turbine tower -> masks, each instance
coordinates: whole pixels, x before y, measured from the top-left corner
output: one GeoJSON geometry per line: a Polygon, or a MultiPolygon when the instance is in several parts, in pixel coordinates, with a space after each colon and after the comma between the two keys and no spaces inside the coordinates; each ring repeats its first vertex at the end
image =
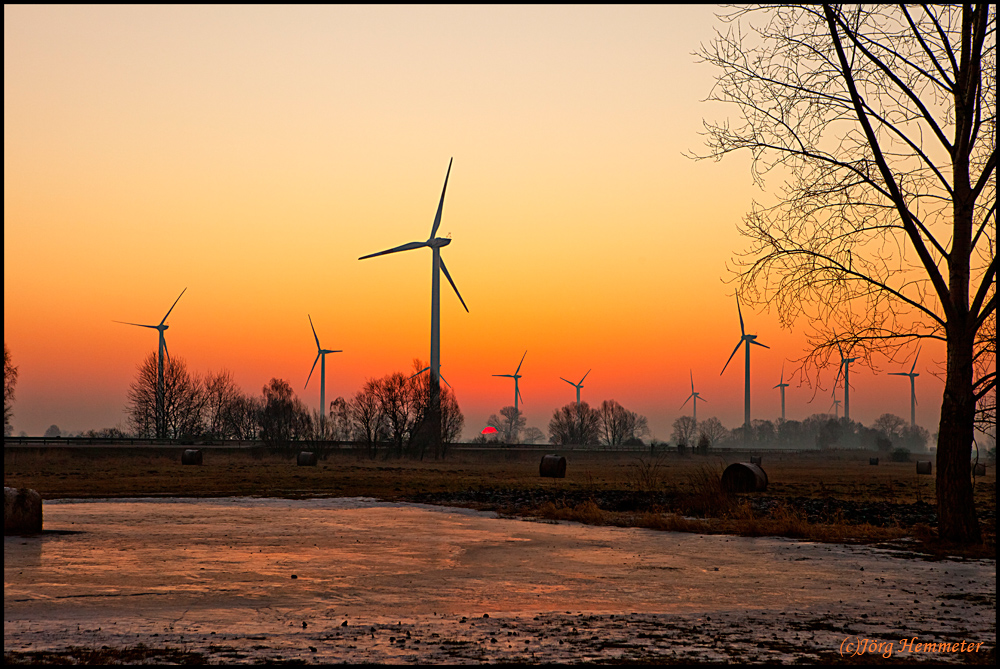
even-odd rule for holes
{"type": "Polygon", "coordinates": [[[890,375],[897,375],[909,377],[911,386],[911,427],[915,427],[915,407],[917,403],[915,392],[915,378],[921,374],[914,372],[916,363],[920,352],[919,348],[910,373],[890,373],[890,375]]]}
{"type": "Polygon", "coordinates": [[[318,351],[317,356],[311,369],[304,388],[307,388],[311,376],[315,369],[316,363],[322,360],[321,364],[320,397],[320,432],[325,437],[325,417],[327,410],[325,400],[325,355],[329,353],[334,353],[343,352],[340,350],[330,350],[322,349],[313,324],[311,320],[311,315],[307,314],[317,347],[318,351]]]}
{"type": "Polygon", "coordinates": [[[785,388],[789,386],[789,384],[783,381],[783,368],[782,366],[781,378],[780,383],[773,387],[775,389],[780,388],[781,400],[781,418],[784,422],[785,418],[785,388]]]}
{"type": "Polygon", "coordinates": [[[583,386],[583,382],[584,380],[591,370],[589,370],[584,376],[579,383],[574,383],[562,377],[559,379],[563,380],[576,388],[576,402],[578,406],[581,401],[581,390],[583,386]]]}
{"type": "Polygon", "coordinates": [[[703,398],[701,398],[699,393],[694,391],[693,376],[693,371],[690,371],[691,381],[691,393],[680,408],[682,409],[683,407],[688,401],[693,399],[693,419],[695,427],[697,426],[697,403],[699,400],[704,401],[708,401],[703,398]]]}
{"type": "Polygon", "coordinates": [[[161,439],[166,438],[165,393],[164,368],[164,356],[169,357],[164,333],[170,327],[164,323],[182,295],[186,292],[186,287],[175,301],[158,325],[150,325],[118,321],[113,322],[155,329],[159,331],[159,346],[157,378],[155,416],[155,423],[156,437],[161,439]]]}
{"type": "Polygon", "coordinates": [[[840,367],[838,370],[838,374],[835,380],[835,386],[839,380],[841,371],[843,371],[845,388],[844,397],[845,419],[849,421],[850,417],[849,386],[849,364],[858,358],[845,358],[843,351],[838,341],[838,350],[840,351],[841,359],[840,367]]]}
{"type": "Polygon", "coordinates": [[[431,327],[430,372],[430,415],[432,435],[432,445],[435,450],[435,454],[439,453],[441,438],[440,375],[440,274],[444,273],[466,311],[468,310],[440,255],[440,249],[451,243],[452,239],[435,237],[441,221],[444,199],[453,158],[450,159],[439,203],[429,238],[422,242],[412,242],[380,252],[360,257],[361,260],[387,254],[427,247],[432,249],[431,327]]]}
{"type": "Polygon", "coordinates": [[[526,354],[526,350],[519,364],[517,369],[513,375],[509,374],[493,375],[495,377],[514,378],[514,407],[516,412],[518,409],[518,402],[520,398],[520,394],[518,384],[518,380],[523,376],[518,374],[526,354]]]}
{"type": "Polygon", "coordinates": [[[750,418],[750,344],[754,344],[766,348],[771,348],[756,341],[756,335],[750,335],[746,334],[737,295],[737,303],[741,329],[741,338],[720,374],[724,373],[726,368],[741,345],[745,345],[745,421],[744,425],[749,428],[751,423],[750,418]]]}

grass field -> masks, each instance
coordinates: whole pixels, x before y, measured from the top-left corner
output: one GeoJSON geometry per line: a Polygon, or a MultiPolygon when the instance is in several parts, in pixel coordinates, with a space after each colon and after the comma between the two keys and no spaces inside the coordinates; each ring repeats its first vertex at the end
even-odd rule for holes
{"type": "MultiPolygon", "coordinates": [[[[823,541],[857,541],[876,542],[913,538],[933,553],[945,549],[934,544],[935,477],[917,475],[914,462],[869,465],[867,451],[768,452],[762,457],[770,483],[766,492],[731,496],[722,491],[718,481],[726,464],[750,459],[744,454],[679,456],[675,453],[654,456],[620,452],[565,452],[569,465],[565,479],[539,478],[539,461],[543,450],[453,451],[442,461],[373,460],[345,451],[329,453],[314,467],[298,467],[293,457],[239,450],[205,449],[203,466],[181,466],[179,448],[5,448],[4,467],[5,486],[34,488],[46,499],[169,496],[197,497],[258,496],[298,498],[320,496],[367,496],[385,500],[414,501],[474,507],[515,515],[657,529],[750,535],[774,535],[823,541]]],[[[975,483],[977,509],[986,537],[985,545],[965,554],[995,557],[995,467],[975,483]]]]}

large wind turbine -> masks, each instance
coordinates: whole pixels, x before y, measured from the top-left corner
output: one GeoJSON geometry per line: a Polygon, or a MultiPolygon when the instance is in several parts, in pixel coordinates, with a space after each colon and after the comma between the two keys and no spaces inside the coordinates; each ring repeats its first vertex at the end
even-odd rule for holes
{"type": "Polygon", "coordinates": [[[775,389],[780,388],[781,398],[781,418],[784,422],[785,418],[785,388],[789,386],[789,384],[783,381],[783,368],[782,366],[781,378],[778,384],[773,388],[775,389]]]}
{"type": "Polygon", "coordinates": [[[915,393],[915,378],[921,374],[914,372],[916,363],[919,356],[920,351],[919,348],[913,364],[909,373],[890,373],[890,375],[897,375],[909,377],[911,385],[911,427],[915,427],[915,407],[917,403],[915,393]]]}
{"type": "Polygon", "coordinates": [[[741,338],[720,374],[724,373],[726,368],[741,345],[745,345],[746,349],[745,354],[745,426],[749,427],[751,423],[750,416],[750,343],[767,348],[771,348],[756,341],[756,335],[750,335],[746,334],[743,320],[737,296],[737,303],[741,329],[741,338]]]}
{"type": "Polygon", "coordinates": [[[164,356],[169,357],[164,333],[170,327],[164,323],[182,295],[186,292],[186,287],[175,301],[158,325],[150,325],[118,321],[114,322],[159,330],[158,372],[157,373],[155,430],[157,438],[166,438],[165,403],[164,356]]]}
{"type": "MultiPolygon", "coordinates": [[[[581,401],[581,390],[583,386],[583,382],[584,380],[591,370],[589,370],[580,381],[579,383],[574,383],[562,377],[559,379],[563,380],[576,388],[576,400],[578,406],[581,401]]],[[[516,385],[516,378],[515,383],[516,385]]]]}
{"type": "Polygon", "coordinates": [[[526,354],[526,350],[519,364],[517,369],[513,375],[509,374],[492,375],[495,377],[499,377],[514,378],[514,406],[516,412],[518,409],[518,402],[520,398],[520,394],[518,386],[518,380],[523,376],[518,374],[526,354]]]}
{"type": "Polygon", "coordinates": [[[694,391],[693,376],[693,371],[689,370],[691,379],[691,393],[680,408],[682,408],[688,401],[693,399],[693,419],[695,427],[697,426],[697,403],[699,400],[704,401],[708,401],[703,398],[701,398],[699,393],[694,391]]]}
{"type": "Polygon", "coordinates": [[[321,366],[320,397],[320,431],[324,439],[326,434],[324,429],[325,417],[327,410],[325,400],[325,354],[332,353],[343,352],[340,350],[330,350],[322,349],[313,324],[311,320],[311,315],[307,314],[317,347],[318,351],[317,356],[311,369],[304,388],[307,388],[311,376],[315,369],[316,363],[322,360],[321,366]]]}
{"type": "Polygon", "coordinates": [[[834,388],[839,380],[841,371],[843,371],[845,388],[844,397],[845,419],[849,421],[850,417],[849,388],[849,364],[857,359],[855,358],[845,358],[843,351],[838,341],[838,350],[840,351],[841,361],[834,388]]]}
{"type": "Polygon", "coordinates": [[[431,330],[430,371],[431,376],[430,391],[430,399],[433,445],[436,450],[439,446],[441,439],[440,378],[440,273],[444,273],[466,311],[468,310],[440,255],[440,248],[451,243],[452,239],[435,237],[441,221],[444,199],[453,158],[450,160],[439,203],[429,238],[423,242],[412,242],[380,252],[360,257],[361,260],[387,254],[427,247],[432,249],[431,330]]]}

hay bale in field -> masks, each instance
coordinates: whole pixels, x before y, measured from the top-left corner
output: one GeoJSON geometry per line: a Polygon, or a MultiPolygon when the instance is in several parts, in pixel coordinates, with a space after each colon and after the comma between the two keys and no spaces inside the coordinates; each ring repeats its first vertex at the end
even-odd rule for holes
{"type": "Polygon", "coordinates": [[[932,475],[932,463],[929,461],[918,461],[916,464],[916,473],[919,475],[932,475]]]}
{"type": "Polygon", "coordinates": [[[182,465],[202,465],[203,459],[202,451],[198,449],[185,449],[182,454],[182,465]]]}
{"type": "Polygon", "coordinates": [[[565,457],[553,454],[549,454],[542,457],[540,464],[540,477],[565,478],[567,461],[565,457]]]}
{"type": "Polygon", "coordinates": [[[765,472],[759,465],[752,463],[734,463],[726,468],[722,475],[721,482],[723,489],[729,492],[758,492],[766,490],[768,483],[768,478],[765,472]]]}
{"type": "Polygon", "coordinates": [[[762,456],[751,456],[750,459],[751,464],[754,464],[759,466],[762,465],[762,456]]]}
{"type": "Polygon", "coordinates": [[[983,463],[975,463],[973,470],[973,475],[978,476],[985,476],[986,472],[986,465],[983,463]]]}
{"type": "Polygon", "coordinates": [[[879,464],[879,460],[878,456],[873,458],[869,458],[869,465],[871,465],[875,466],[879,464]]]}
{"type": "Polygon", "coordinates": [[[41,533],[43,521],[42,500],[39,493],[33,489],[4,487],[5,504],[4,521],[4,534],[34,534],[41,533]]]}
{"type": "Polygon", "coordinates": [[[317,455],[313,452],[302,451],[297,455],[297,466],[317,466],[317,455]]]}

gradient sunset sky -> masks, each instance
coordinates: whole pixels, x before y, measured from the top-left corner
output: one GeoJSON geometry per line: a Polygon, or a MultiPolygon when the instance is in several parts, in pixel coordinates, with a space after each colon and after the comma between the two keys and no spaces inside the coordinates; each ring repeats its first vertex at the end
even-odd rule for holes
{"type": "MultiPolygon", "coordinates": [[[[310,407],[318,406],[319,384],[302,390],[316,353],[307,317],[310,313],[324,347],[345,350],[327,358],[327,399],[354,394],[368,378],[410,369],[413,358],[429,358],[431,252],[423,249],[358,262],[359,256],[428,237],[449,159],[455,157],[439,235],[454,238],[442,255],[471,312],[466,313],[446,282],[442,286],[442,372],[457,392],[470,439],[500,407],[512,404],[513,383],[490,375],[512,373],[526,349],[521,387],[528,424],[545,431],[554,409],[575,399],[575,390],[558,378],[577,380],[589,369],[582,397],[593,405],[612,398],[648,417],[654,436],[666,440],[690,390],[689,369],[706,403],[699,405],[699,420],[715,415],[729,428],[743,423],[743,352],[719,375],[740,334],[729,264],[746,245],[735,228],[753,201],[772,202],[781,182],[754,187],[746,154],[719,162],[690,160],[683,152],[705,152],[701,121],[736,115],[735,107],[706,102],[717,72],[692,54],[722,26],[714,6],[393,6],[95,7],[5,6],[4,337],[19,371],[13,430],[39,436],[51,423],[72,431],[123,425],[127,389],[142,358],[156,347],[156,332],[117,324],[113,320],[156,324],[187,286],[169,321],[168,350],[198,373],[228,368],[246,391],[257,393],[272,376],[287,379],[310,407]]],[[[788,419],[829,411],[835,365],[826,370],[818,392],[793,375],[805,338],[779,327],[777,313],[743,308],[748,331],[772,347],[752,350],[752,417],[774,419],[780,415],[779,376],[785,364],[788,419]]],[[[911,360],[852,367],[852,417],[868,424],[887,411],[909,419],[909,380],[885,372],[909,370],[911,360]]],[[[941,404],[943,350],[928,342],[917,365],[918,423],[935,433],[941,404]]]]}

